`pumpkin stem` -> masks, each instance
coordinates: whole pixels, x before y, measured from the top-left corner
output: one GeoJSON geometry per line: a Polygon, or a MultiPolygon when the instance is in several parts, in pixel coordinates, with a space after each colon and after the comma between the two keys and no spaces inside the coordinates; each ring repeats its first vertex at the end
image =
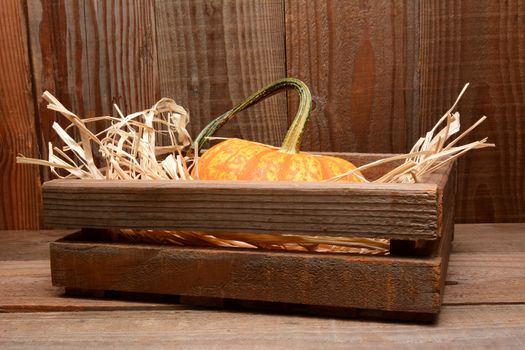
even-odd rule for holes
{"type": "Polygon", "coordinates": [[[267,98],[284,89],[295,89],[300,95],[299,106],[295,117],[285,137],[280,150],[285,153],[293,154],[300,152],[301,139],[306,124],[309,118],[312,101],[311,94],[305,83],[295,78],[285,78],[274,82],[259,90],[247,98],[238,105],[232,109],[218,117],[208,124],[200,133],[195,140],[194,145],[194,149],[203,149],[203,147],[211,136],[231,119],[239,112],[267,98]]]}

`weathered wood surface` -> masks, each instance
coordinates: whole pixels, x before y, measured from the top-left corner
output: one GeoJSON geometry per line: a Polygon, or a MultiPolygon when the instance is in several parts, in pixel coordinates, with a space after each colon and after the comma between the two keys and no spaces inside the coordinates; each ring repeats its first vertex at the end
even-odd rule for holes
{"type": "MultiPolygon", "coordinates": [[[[42,146],[43,154],[47,155],[47,142],[60,143],[51,127],[54,120],[62,124],[66,121],[54,112],[47,110],[47,102],[40,97],[46,89],[53,94],[68,108],[82,118],[106,115],[117,115],[112,104],[116,103],[124,113],[130,113],[148,108],[160,98],[155,30],[155,19],[153,1],[122,3],[106,1],[83,0],[78,2],[47,0],[40,1],[28,1],[28,24],[32,54],[35,99],[39,106],[37,117],[41,120],[42,146]]],[[[98,122],[90,125],[93,130],[100,131],[106,126],[105,122],[98,122]]]]}
{"type": "Polygon", "coordinates": [[[10,230],[8,231],[2,231],[0,255],[0,261],[15,261],[22,260],[26,261],[33,260],[43,260],[49,258],[49,242],[56,240],[76,231],[74,230],[50,230],[28,231],[16,231],[10,230]]]}
{"type": "MultiPolygon", "coordinates": [[[[257,89],[286,75],[285,70],[283,4],[281,0],[261,1],[176,1],[152,0],[122,4],[109,0],[102,1],[84,0],[77,2],[62,2],[54,0],[28,1],[30,37],[33,53],[36,98],[40,103],[40,116],[44,141],[57,140],[50,126],[56,118],[55,113],[47,111],[40,96],[45,89],[50,90],[67,107],[82,117],[115,114],[112,106],[115,102],[125,114],[151,107],[161,96],[173,98],[190,111],[192,120],[190,130],[194,136],[213,118],[225,112],[257,89]]],[[[220,134],[227,136],[238,136],[279,145],[287,129],[286,96],[280,95],[247,111],[236,121],[232,121],[220,134]]],[[[100,130],[103,125],[93,126],[100,130]]]]}
{"type": "MultiPolygon", "coordinates": [[[[443,305],[466,304],[500,304],[502,299],[511,304],[525,303],[525,271],[522,267],[525,256],[525,240],[521,239],[525,225],[517,224],[494,225],[455,225],[455,238],[448,273],[443,305]],[[504,255],[508,257],[503,264],[493,262],[504,255]],[[478,278],[472,279],[473,272],[478,278]]],[[[49,253],[48,243],[64,236],[68,231],[1,231],[0,241],[0,310],[9,312],[46,310],[51,311],[97,310],[109,310],[133,308],[139,307],[119,299],[111,300],[64,297],[62,288],[52,286],[48,259],[49,253]]],[[[149,308],[152,304],[142,303],[140,307],[149,308]]],[[[159,304],[153,304],[153,309],[159,304]]]]}
{"type": "MultiPolygon", "coordinates": [[[[403,184],[303,183],[270,182],[266,183],[214,181],[164,181],[146,182],[79,180],[53,180],[43,185],[46,224],[51,227],[74,228],[138,228],[240,232],[281,233],[334,236],[341,235],[414,239],[434,239],[440,235],[439,226],[444,208],[438,197],[439,185],[431,183],[403,184]]],[[[443,169],[434,179],[448,178],[448,169],[443,169]]]]}
{"type": "MultiPolygon", "coordinates": [[[[67,239],[51,244],[51,264],[53,284],[78,289],[119,291],[250,300],[338,307],[410,312],[435,313],[439,312],[442,287],[441,265],[444,257],[440,256],[426,259],[394,257],[352,256],[328,254],[309,254],[244,250],[240,249],[217,249],[157,246],[97,242],[71,240],[67,239]]],[[[448,253],[449,240],[444,240],[443,255],[448,253]]]]}
{"type": "Polygon", "coordinates": [[[487,114],[488,120],[464,141],[478,140],[486,136],[498,146],[494,149],[471,153],[459,162],[459,192],[457,217],[459,222],[512,222],[525,220],[525,188],[523,180],[525,145],[523,141],[525,106],[525,25],[525,10],[520,0],[501,2],[486,0],[481,1],[471,0],[463,1],[449,0],[436,2],[421,2],[420,7],[420,29],[419,33],[420,47],[420,111],[413,114],[421,119],[419,134],[429,129],[449,106],[465,83],[470,82],[470,87],[458,106],[462,119],[462,125],[469,125],[482,116],[487,114]]]}
{"type": "Polygon", "coordinates": [[[523,116],[525,112],[525,76],[523,50],[525,12],[519,0],[502,3],[491,1],[462,1],[452,0],[437,2],[397,1],[297,1],[291,0],[286,2],[286,45],[288,74],[305,80],[312,87],[315,104],[312,120],[305,142],[306,149],[352,152],[404,152],[431,127],[450,106],[465,83],[470,82],[471,86],[458,106],[465,127],[485,114],[490,118],[467,138],[472,141],[487,136],[498,148],[471,153],[460,162],[457,218],[459,222],[486,222],[523,221],[525,217],[525,189],[523,185],[523,116]]]}
{"type": "Polygon", "coordinates": [[[453,243],[453,253],[450,258],[450,267],[447,278],[447,283],[444,304],[523,303],[525,300],[525,241],[523,235],[525,231],[525,226],[521,224],[477,224],[475,225],[456,225],[455,239],[453,243]]]}
{"type": "MultiPolygon", "coordinates": [[[[419,91],[418,62],[419,3],[415,1],[358,1],[286,0],[286,34],[287,74],[303,80],[311,87],[314,100],[314,107],[304,144],[306,150],[345,152],[382,152],[395,153],[408,151],[418,135],[418,95],[419,91]]],[[[291,99],[290,110],[295,109],[295,101],[291,99]]]]}
{"type": "Polygon", "coordinates": [[[18,236],[20,240],[9,239],[6,245],[5,230],[0,236],[0,309],[13,314],[0,313],[0,348],[69,348],[74,347],[121,348],[159,348],[164,347],[244,349],[248,347],[304,349],[325,347],[347,349],[349,344],[357,348],[390,349],[394,346],[406,348],[438,347],[457,348],[520,348],[525,341],[525,271],[521,268],[525,254],[525,241],[521,238],[525,227],[520,224],[500,225],[456,225],[454,249],[451,258],[443,308],[434,326],[399,323],[310,317],[246,312],[220,311],[177,305],[146,303],[139,305],[121,299],[109,300],[63,297],[60,288],[51,287],[48,262],[44,251],[40,248],[47,241],[60,237],[64,232],[42,234],[38,231],[9,232],[8,238],[18,236]],[[510,258],[515,260],[514,266],[493,263],[494,257],[511,251],[510,258]],[[478,283],[470,279],[472,260],[484,283],[478,283]],[[30,262],[24,257],[14,257],[9,251],[20,248],[23,255],[33,256],[30,262]],[[172,307],[171,311],[152,311],[167,306],[172,307]],[[482,276],[482,272],[492,269],[492,273],[482,276]],[[30,252],[29,246],[35,247],[35,253],[30,252]],[[136,311],[142,307],[149,311],[136,311]],[[65,312],[89,310],[91,312],[65,312]]]}
{"type": "MultiPolygon", "coordinates": [[[[52,129],[52,125],[55,121],[62,125],[67,124],[63,118],[58,117],[57,113],[46,109],[47,102],[41,98],[43,91],[48,90],[54,95],[66,106],[80,116],[88,115],[89,108],[89,96],[88,59],[84,41],[86,37],[85,24],[84,0],[78,2],[40,1],[27,1],[27,19],[30,44],[34,95],[35,104],[39,107],[35,117],[40,121],[40,128],[37,132],[41,142],[40,146],[42,155],[47,156],[47,143],[59,144],[60,139],[52,129]]],[[[42,168],[45,173],[47,178],[47,169],[42,168]]]]}
{"type": "Polygon", "coordinates": [[[0,54],[0,201],[0,229],[36,229],[40,227],[41,213],[40,177],[38,168],[17,165],[15,159],[17,155],[22,154],[32,157],[39,157],[36,129],[34,114],[34,106],[33,102],[26,25],[23,5],[21,1],[2,0],[0,4],[0,40],[2,47],[0,54]]]}
{"type": "Polygon", "coordinates": [[[0,346],[15,348],[102,348],[151,349],[174,348],[197,349],[244,349],[248,348],[263,349],[317,349],[321,348],[340,349],[356,348],[381,349],[401,348],[405,349],[442,348],[458,349],[465,348],[516,349],[521,348],[525,339],[525,305],[493,305],[489,306],[460,306],[444,308],[437,324],[433,326],[344,320],[294,316],[281,316],[261,314],[196,310],[170,311],[96,312],[7,314],[0,317],[0,326],[3,336],[0,340],[0,346]]]}
{"type": "MultiPolygon", "coordinates": [[[[194,136],[210,121],[228,110],[261,87],[286,75],[284,27],[284,2],[280,0],[245,0],[241,1],[229,0],[212,1],[208,0],[186,0],[180,1],[158,0],[155,5],[161,95],[173,98],[190,111],[191,121],[190,130],[194,136]]],[[[279,146],[288,127],[287,120],[286,94],[280,94],[241,113],[238,118],[228,123],[218,134],[222,136],[246,138],[279,146]]]]}
{"type": "Polygon", "coordinates": [[[454,241],[454,251],[458,253],[517,253],[525,251],[525,240],[523,236],[525,229],[525,225],[514,223],[506,224],[478,224],[456,225],[456,231],[458,234],[454,241]]]}

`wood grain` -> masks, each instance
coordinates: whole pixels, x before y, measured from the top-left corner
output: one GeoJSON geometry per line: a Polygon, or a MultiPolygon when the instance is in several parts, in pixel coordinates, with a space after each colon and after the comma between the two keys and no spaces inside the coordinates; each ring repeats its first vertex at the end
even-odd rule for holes
{"type": "MultiPolygon", "coordinates": [[[[28,19],[29,43],[31,50],[31,60],[33,71],[33,88],[35,92],[34,100],[38,107],[37,116],[40,122],[39,137],[41,141],[41,156],[47,158],[48,141],[56,145],[61,145],[60,139],[52,129],[52,124],[56,122],[64,126],[68,123],[56,113],[47,109],[47,102],[41,98],[42,93],[47,90],[57,97],[64,105],[80,116],[86,116],[90,108],[89,97],[89,85],[87,59],[87,51],[85,45],[86,35],[84,23],[85,15],[84,6],[86,1],[82,0],[77,2],[47,0],[27,2],[28,19]]],[[[49,178],[48,168],[42,167],[45,179],[49,178]]]]}
{"type": "Polygon", "coordinates": [[[509,303],[524,302],[525,296],[523,292],[525,288],[525,255],[522,253],[513,253],[504,252],[500,253],[454,254],[451,257],[451,268],[447,278],[448,284],[446,288],[445,301],[449,304],[481,304],[496,300],[500,303],[509,303]]]}
{"type": "Polygon", "coordinates": [[[525,65],[524,36],[525,10],[522,2],[517,0],[504,2],[482,1],[451,1],[425,2],[421,4],[420,44],[421,48],[421,87],[420,100],[421,132],[428,129],[449,107],[464,84],[470,82],[470,87],[458,107],[462,117],[462,125],[469,125],[482,116],[487,115],[489,119],[469,136],[468,140],[477,140],[486,136],[498,146],[494,149],[473,152],[459,161],[459,190],[457,218],[459,222],[488,222],[525,221],[525,189],[523,179],[525,145],[523,141],[525,106],[525,65]]]}
{"type": "Polygon", "coordinates": [[[501,253],[506,253],[525,252],[525,240],[522,235],[525,231],[525,225],[517,223],[509,223],[507,224],[472,224],[456,225],[456,236],[454,242],[454,252],[459,253],[490,253],[494,252],[501,253]]]}
{"type": "MultiPolygon", "coordinates": [[[[25,261],[21,255],[16,261],[0,261],[0,314],[7,312],[32,312],[55,311],[88,311],[103,310],[107,311],[120,310],[152,310],[167,309],[174,310],[184,308],[168,299],[171,303],[159,302],[159,298],[151,298],[143,296],[139,299],[132,299],[121,296],[117,299],[106,296],[102,298],[93,296],[81,298],[66,296],[63,288],[52,286],[49,268],[49,259],[43,260],[29,260],[25,261]]],[[[45,249],[50,250],[46,244],[45,249]]],[[[18,235],[22,233],[17,231],[18,235]]]]}
{"type": "Polygon", "coordinates": [[[117,298],[109,293],[103,294],[104,298],[90,296],[82,298],[66,296],[63,288],[52,286],[50,271],[49,254],[49,243],[74,232],[70,230],[56,230],[18,231],[10,230],[0,232],[0,314],[6,312],[78,311],[95,311],[130,310],[189,309],[189,307],[176,304],[177,299],[160,296],[129,296],[121,295],[117,298]]]}
{"type": "Polygon", "coordinates": [[[525,303],[525,271],[523,267],[525,263],[525,241],[522,236],[525,229],[524,224],[472,224],[470,225],[456,225],[456,232],[453,253],[450,259],[450,267],[447,279],[447,283],[444,304],[475,304],[498,303],[525,303]]]}
{"type": "MultiPolygon", "coordinates": [[[[172,97],[191,112],[191,131],[194,136],[211,120],[225,112],[263,86],[286,75],[284,39],[284,6],[282,0],[247,0],[243,1],[227,0],[185,0],[176,2],[164,0],[158,0],[155,5],[157,29],[160,82],[162,96],[172,97]]],[[[276,145],[280,145],[288,126],[285,94],[280,94],[244,112],[237,118],[229,123],[219,134],[224,136],[244,138],[276,145]]]]}
{"type": "Polygon", "coordinates": [[[113,103],[117,104],[124,114],[128,114],[149,108],[160,98],[160,89],[158,73],[156,26],[155,13],[155,2],[151,0],[135,2],[119,2],[111,0],[90,0],[85,2],[85,14],[86,36],[83,43],[87,52],[87,59],[89,86],[89,97],[90,107],[87,114],[91,116],[114,114],[113,103]]]}
{"type": "Polygon", "coordinates": [[[8,231],[2,231],[0,242],[2,249],[0,249],[0,261],[18,261],[41,260],[49,259],[49,242],[56,240],[68,234],[72,234],[76,230],[50,230],[28,231],[20,231],[10,230],[8,231]]]}
{"type": "Polygon", "coordinates": [[[35,229],[40,226],[41,216],[40,176],[38,167],[16,164],[16,157],[20,154],[31,157],[38,157],[39,153],[36,134],[35,117],[30,79],[31,75],[27,38],[26,21],[22,1],[0,1],[0,40],[3,48],[0,54],[0,90],[2,97],[0,101],[0,208],[0,229],[35,229]]]}
{"type": "MultiPolygon", "coordinates": [[[[90,242],[89,237],[76,238],[66,238],[51,244],[51,267],[53,284],[78,289],[119,291],[276,302],[309,305],[395,311],[429,313],[439,313],[442,288],[441,280],[446,278],[441,274],[442,256],[427,258],[384,257],[293,253],[238,249],[222,249],[149,245],[106,242],[90,242]]],[[[444,240],[444,245],[449,246],[449,240],[444,240]]],[[[440,254],[449,254],[444,248],[440,254]]]]}
{"type": "MultiPolygon", "coordinates": [[[[440,234],[439,227],[444,207],[438,198],[440,185],[430,183],[400,184],[314,183],[206,181],[137,181],[53,180],[43,186],[46,224],[51,227],[76,228],[137,228],[236,232],[281,233],[334,236],[342,235],[410,239],[436,239],[440,234]]],[[[449,172],[445,168],[438,177],[446,178],[449,172]]]]}
{"type": "Polygon", "coordinates": [[[520,348],[525,341],[525,305],[502,305],[498,306],[452,306],[444,308],[435,326],[319,318],[230,312],[214,312],[194,310],[175,312],[171,311],[55,313],[5,314],[0,319],[0,330],[4,335],[0,340],[0,346],[14,348],[35,347],[46,349],[85,347],[92,348],[122,348],[131,349],[176,347],[183,348],[244,349],[248,348],[281,349],[317,349],[321,348],[347,349],[350,343],[354,348],[377,349],[401,348],[406,349],[437,348],[520,348]]]}
{"type": "Polygon", "coordinates": [[[286,4],[286,42],[288,75],[304,80],[311,88],[315,103],[309,128],[304,144],[305,150],[314,150],[348,152],[384,152],[391,153],[404,152],[412,145],[418,122],[415,112],[418,102],[418,39],[419,21],[418,2],[408,1],[391,2],[387,1],[296,1],[288,0],[286,4]]]}
{"type": "MultiPolygon", "coordinates": [[[[434,219],[441,238],[438,244],[429,244],[428,257],[411,258],[394,256],[383,257],[324,254],[307,254],[236,249],[215,249],[192,247],[177,247],[120,243],[102,240],[88,232],[67,237],[51,244],[51,267],[53,284],[75,289],[102,291],[107,290],[129,292],[182,295],[186,302],[193,303],[192,297],[274,302],[337,308],[350,308],[425,313],[439,313],[442,300],[453,228],[455,181],[455,167],[450,167],[439,177],[434,175],[436,197],[432,200],[439,209],[434,219]],[[170,276],[178,276],[174,281],[170,276]]],[[[216,197],[228,200],[217,208],[232,204],[226,193],[237,195],[230,200],[240,200],[242,194],[238,192],[244,184],[251,189],[250,198],[271,188],[272,201],[257,200],[270,206],[282,190],[294,185],[279,183],[246,184],[221,182],[217,184],[222,193],[216,197]]],[[[210,189],[210,182],[194,181],[170,193],[169,197],[175,199],[189,186],[197,188],[209,198],[207,205],[213,207],[213,193],[210,189]]],[[[58,195],[70,192],[75,183],[86,183],[78,180],[61,185],[58,195]]],[[[317,193],[321,192],[321,184],[295,184],[295,189],[315,188],[317,193]]],[[[172,184],[166,183],[155,197],[157,205],[172,184]]],[[[229,220],[231,225],[239,225],[242,213],[237,213],[237,218],[229,220]]],[[[308,222],[307,210],[301,209],[300,221],[308,222]]],[[[357,215],[348,225],[351,226],[363,219],[357,215]]],[[[138,189],[136,183],[127,183],[135,193],[138,189]]],[[[200,194],[195,192],[190,198],[194,203],[200,194]]],[[[201,213],[202,225],[208,224],[208,220],[201,213]]],[[[180,216],[173,225],[180,225],[184,218],[180,216]]],[[[140,213],[126,215],[136,220],[140,213]]],[[[332,198],[339,196],[340,191],[332,191],[332,198]]],[[[100,214],[89,214],[100,222],[100,214]]],[[[91,181],[94,186],[108,182],[91,181]]],[[[294,198],[294,194],[288,193],[285,197],[294,198]]],[[[275,213],[268,216],[275,222],[275,213]]],[[[150,219],[154,226],[159,219],[150,219]]],[[[146,184],[148,192],[155,190],[146,184]]],[[[246,209],[250,202],[238,208],[246,209]]],[[[349,194],[350,199],[360,195],[349,194]]],[[[91,191],[86,186],[82,192],[91,191]]],[[[412,183],[406,189],[414,189],[412,183]]],[[[302,198],[299,203],[309,202],[302,198]]],[[[318,214],[320,205],[315,205],[318,214]]]]}
{"type": "MultiPolygon", "coordinates": [[[[454,247],[451,258],[445,291],[444,305],[462,304],[469,303],[500,304],[503,299],[509,303],[525,303],[522,269],[525,249],[522,233],[525,228],[523,224],[509,224],[483,225],[456,225],[454,247]]],[[[121,296],[102,299],[85,298],[74,298],[63,295],[63,288],[51,287],[51,278],[48,257],[48,242],[55,240],[64,235],[66,231],[1,231],[0,239],[0,310],[8,312],[52,311],[101,310],[124,310],[139,307],[121,296]]],[[[158,308],[158,302],[149,303],[146,297],[135,300],[142,303],[140,307],[158,308]]],[[[182,311],[188,306],[179,306],[182,311]]]]}
{"type": "MultiPolygon", "coordinates": [[[[76,2],[49,0],[28,2],[29,27],[34,71],[34,83],[39,105],[39,114],[42,126],[43,147],[47,150],[47,142],[61,144],[51,127],[53,122],[65,123],[56,113],[46,109],[47,103],[40,96],[47,89],[53,94],[68,108],[81,117],[91,117],[105,115],[117,115],[112,104],[116,103],[125,114],[149,108],[160,98],[157,69],[156,34],[153,1],[127,2],[83,0],[76,2]]],[[[101,130],[106,126],[105,121],[91,125],[93,130],[101,130]]]]}

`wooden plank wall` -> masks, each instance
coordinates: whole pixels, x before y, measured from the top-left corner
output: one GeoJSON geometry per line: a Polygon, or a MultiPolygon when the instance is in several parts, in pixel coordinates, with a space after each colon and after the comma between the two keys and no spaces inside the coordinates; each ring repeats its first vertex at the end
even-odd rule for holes
{"type": "MultiPolygon", "coordinates": [[[[405,152],[449,107],[465,82],[471,82],[471,87],[458,107],[465,127],[484,115],[490,117],[470,139],[488,136],[499,147],[470,154],[460,162],[457,216],[459,222],[525,221],[524,154],[525,102],[525,5],[518,0],[499,2],[487,0],[404,1],[312,0],[163,0],[127,1],[1,0],[0,39],[5,49],[0,54],[0,76],[3,97],[0,101],[0,135],[1,229],[37,228],[40,224],[40,178],[48,178],[47,170],[13,164],[16,153],[34,156],[46,153],[48,141],[57,142],[50,125],[59,117],[46,110],[40,94],[47,89],[79,115],[88,116],[112,113],[111,106],[114,101],[126,112],[146,108],[162,96],[171,97],[190,110],[193,136],[209,121],[264,84],[287,75],[302,79],[312,88],[315,109],[304,142],[304,150],[358,152],[405,152]]],[[[234,136],[279,145],[295,110],[296,96],[279,94],[243,114],[220,132],[226,136],[234,136]]]]}
{"type": "Polygon", "coordinates": [[[41,202],[39,169],[35,167],[23,167],[15,165],[15,158],[20,152],[29,156],[38,156],[37,135],[36,129],[28,50],[26,18],[23,4],[17,1],[0,0],[0,40],[2,47],[0,54],[0,184],[0,228],[4,229],[9,228],[30,229],[39,227],[41,219],[40,210],[41,202]]]}
{"type": "Polygon", "coordinates": [[[463,125],[469,125],[482,115],[486,115],[490,118],[465,141],[474,141],[487,136],[498,148],[472,153],[459,163],[459,190],[457,218],[463,222],[515,222],[525,220],[525,66],[525,3],[519,0],[505,1],[478,0],[460,1],[422,1],[420,12],[421,23],[420,38],[421,71],[420,76],[420,105],[421,131],[428,129],[443,110],[455,97],[457,93],[466,82],[470,82],[471,86],[458,108],[462,114],[463,125]]]}

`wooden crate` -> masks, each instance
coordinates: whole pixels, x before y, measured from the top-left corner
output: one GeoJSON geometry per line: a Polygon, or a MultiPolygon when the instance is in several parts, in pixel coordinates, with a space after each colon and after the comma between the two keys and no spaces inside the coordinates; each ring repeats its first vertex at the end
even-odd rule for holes
{"type": "MultiPolygon", "coordinates": [[[[180,295],[187,301],[216,299],[282,303],[342,309],[360,309],[419,314],[437,314],[440,308],[454,225],[455,167],[451,165],[416,184],[374,184],[194,181],[188,182],[166,181],[136,181],[54,180],[43,185],[45,223],[52,227],[84,229],[80,232],[51,244],[51,264],[53,284],[73,290],[110,291],[180,295]],[[322,253],[305,253],[248,249],[187,247],[114,241],[103,229],[128,228],[242,232],[385,238],[390,240],[390,255],[382,256],[322,253]]],[[[358,164],[381,158],[386,155],[337,154],[358,164]]],[[[377,169],[365,175],[372,179],[386,169],[377,169]]]]}

